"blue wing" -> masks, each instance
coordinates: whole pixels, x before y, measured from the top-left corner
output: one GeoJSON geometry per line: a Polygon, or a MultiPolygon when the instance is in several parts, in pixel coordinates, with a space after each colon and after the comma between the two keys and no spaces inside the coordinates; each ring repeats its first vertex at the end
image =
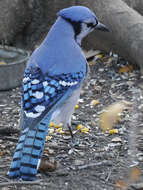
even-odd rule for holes
{"type": "Polygon", "coordinates": [[[24,76],[22,90],[22,98],[23,118],[23,128],[33,125],[34,125],[43,118],[44,115],[47,114],[53,105],[55,105],[61,98],[66,92],[68,95],[67,91],[71,91],[71,89],[74,89],[78,87],[81,83],[81,82],[84,78],[85,74],[82,72],[73,73],[57,75],[55,76],[50,76],[47,74],[43,75],[40,69],[38,68],[26,69],[24,76]]]}
{"type": "Polygon", "coordinates": [[[27,69],[24,76],[22,90],[22,116],[23,118],[21,123],[22,127],[21,135],[13,157],[13,161],[10,168],[9,176],[12,178],[21,178],[24,180],[34,180],[37,173],[37,168],[38,162],[42,155],[46,135],[51,116],[51,110],[62,103],[71,94],[73,89],[77,88],[80,84],[84,77],[84,73],[81,72],[77,73],[63,74],[55,76],[43,75],[38,67],[33,69],[27,69]]]}

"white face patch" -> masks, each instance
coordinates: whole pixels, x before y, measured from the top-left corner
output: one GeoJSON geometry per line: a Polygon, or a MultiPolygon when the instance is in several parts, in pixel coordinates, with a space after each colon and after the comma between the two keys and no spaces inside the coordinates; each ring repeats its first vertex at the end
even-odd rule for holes
{"type": "Polygon", "coordinates": [[[81,45],[81,41],[86,35],[94,30],[93,28],[87,27],[87,24],[86,23],[82,23],[81,26],[81,32],[76,36],[76,40],[79,45],[81,45]]]}
{"type": "Polygon", "coordinates": [[[40,99],[44,96],[43,92],[37,91],[36,92],[32,94],[35,98],[40,99]]]}
{"type": "Polygon", "coordinates": [[[25,110],[24,113],[25,113],[27,117],[34,118],[36,118],[40,116],[42,114],[40,113],[35,113],[31,112],[27,113],[25,110]]]}
{"type": "Polygon", "coordinates": [[[38,105],[34,108],[35,110],[36,111],[40,113],[41,113],[45,110],[45,106],[38,105]]]}
{"type": "Polygon", "coordinates": [[[33,79],[31,83],[34,84],[38,84],[40,81],[36,79],[34,79],[34,81],[33,79]]]}

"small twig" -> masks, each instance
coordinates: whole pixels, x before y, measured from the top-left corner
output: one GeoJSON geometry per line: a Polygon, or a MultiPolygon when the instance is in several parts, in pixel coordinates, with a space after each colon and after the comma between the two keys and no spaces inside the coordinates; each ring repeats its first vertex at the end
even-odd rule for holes
{"type": "Polygon", "coordinates": [[[107,178],[105,179],[106,183],[108,181],[110,177],[112,172],[112,167],[108,174],[107,178]]]}
{"type": "Polygon", "coordinates": [[[42,180],[37,180],[35,181],[12,181],[0,183],[0,187],[8,186],[15,185],[19,185],[17,186],[22,185],[39,185],[42,180]]]}
{"type": "Polygon", "coordinates": [[[137,156],[136,157],[137,153],[137,138],[138,126],[137,122],[139,118],[138,119],[139,115],[137,114],[138,112],[138,100],[140,96],[140,92],[139,91],[133,94],[135,103],[133,105],[132,111],[130,117],[130,124],[129,122],[130,127],[129,140],[129,148],[130,160],[130,164],[129,168],[130,167],[138,165],[137,156]]]}
{"type": "Polygon", "coordinates": [[[63,146],[51,145],[49,143],[48,148],[59,150],[57,149],[62,150],[69,150],[70,148],[71,147],[63,146]]]}
{"type": "MultiPolygon", "coordinates": [[[[0,169],[8,167],[10,165],[0,165],[0,169]]],[[[1,171],[0,173],[1,175],[1,171]]],[[[1,177],[1,176],[0,175],[0,177],[1,177]]]]}
{"type": "Polygon", "coordinates": [[[11,137],[7,136],[0,136],[1,139],[4,140],[8,140],[14,142],[18,142],[18,138],[11,137]]]}
{"type": "Polygon", "coordinates": [[[19,130],[15,128],[9,127],[0,127],[0,134],[3,135],[8,135],[12,133],[12,134],[15,133],[19,132],[19,130]]]}
{"type": "Polygon", "coordinates": [[[11,181],[9,179],[3,176],[0,176],[0,179],[6,180],[7,181],[11,181]]]}
{"type": "Polygon", "coordinates": [[[80,166],[78,166],[74,169],[82,170],[80,169],[85,169],[94,167],[95,166],[108,165],[112,165],[112,162],[110,161],[101,161],[103,162],[93,163],[80,166]]]}

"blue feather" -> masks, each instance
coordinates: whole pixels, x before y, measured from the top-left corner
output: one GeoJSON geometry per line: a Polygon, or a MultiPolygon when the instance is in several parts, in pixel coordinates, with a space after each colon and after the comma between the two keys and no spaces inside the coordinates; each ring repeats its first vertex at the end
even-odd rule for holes
{"type": "Polygon", "coordinates": [[[47,117],[49,118],[46,118],[41,121],[32,129],[28,128],[24,129],[19,140],[13,159],[13,161],[10,168],[9,176],[12,178],[20,178],[24,180],[35,180],[35,177],[37,173],[37,168],[38,162],[40,159],[43,151],[45,139],[47,133],[48,125],[49,127],[50,116],[47,117]]]}
{"type": "Polygon", "coordinates": [[[60,11],[59,12],[57,15],[63,17],[67,19],[70,19],[77,22],[83,22],[84,20],[91,19],[92,16],[95,20],[96,19],[96,15],[88,8],[83,6],[74,6],[67,8],[63,9],[60,11]]]}
{"type": "Polygon", "coordinates": [[[58,18],[56,22],[51,29],[47,36],[43,42],[40,47],[35,50],[29,60],[27,66],[27,68],[33,67],[33,66],[37,67],[37,66],[41,69],[42,73],[46,74],[47,73],[52,76],[56,75],[60,75],[62,73],[69,73],[69,71],[72,73],[80,71],[86,72],[86,60],[84,55],[82,52],[81,48],[76,42],[74,36],[74,31],[72,26],[63,19],[62,18],[58,18]],[[49,61],[47,62],[49,63],[45,63],[45,60],[49,61]],[[66,60],[66,64],[65,62],[64,60],[66,60]],[[58,64],[58,68],[57,70],[57,66],[58,64]],[[58,44],[57,42],[58,39],[58,44]]]}
{"type": "Polygon", "coordinates": [[[80,78],[80,73],[74,74],[76,73],[64,74],[59,76],[57,75],[54,80],[52,76],[46,75],[41,75],[41,72],[39,68],[32,70],[27,69],[25,72],[24,78],[28,77],[29,79],[27,83],[23,84],[23,94],[22,103],[24,112],[23,117],[24,122],[23,123],[21,135],[13,157],[13,161],[10,168],[9,176],[12,178],[20,178],[24,180],[34,180],[37,173],[37,168],[38,162],[41,158],[44,146],[46,136],[51,116],[54,110],[60,105],[69,97],[73,90],[77,88],[85,77],[85,73],[82,73],[80,78]],[[43,97],[38,99],[31,94],[36,92],[37,89],[39,93],[39,81],[42,85],[46,78],[48,78],[49,83],[47,82],[45,86],[40,87],[43,97]],[[77,81],[78,84],[72,86],[65,86],[59,83],[63,80],[63,76],[65,76],[73,82],[77,81]],[[45,111],[37,112],[35,108],[38,106],[45,106],[45,111]],[[25,114],[35,114],[36,118],[28,118],[25,114]],[[28,88],[25,92],[24,87],[28,84],[30,83],[31,88],[28,88]],[[34,80],[38,81],[38,84],[32,84],[34,80]],[[34,89],[32,89],[32,86],[34,86],[34,89]],[[38,118],[36,115],[38,113],[38,118]]]}
{"type": "Polygon", "coordinates": [[[68,117],[66,113],[63,121],[66,125],[71,119],[71,115],[79,95],[81,85],[87,74],[87,63],[84,55],[75,35],[77,34],[71,21],[79,25],[80,29],[78,34],[81,38],[91,30],[83,31],[81,29],[88,29],[87,22],[93,22],[93,26],[99,23],[94,13],[86,7],[78,6],[74,6],[61,10],[58,14],[58,18],[39,48],[36,49],[32,54],[27,64],[22,85],[22,95],[21,118],[20,126],[22,130],[12,161],[8,177],[26,180],[35,180],[37,172],[37,168],[38,162],[41,158],[44,147],[45,139],[49,125],[49,123],[55,112],[61,108],[63,109],[65,105],[67,106],[65,110],[67,111],[74,97],[74,102],[69,111],[68,117]],[[82,28],[83,24],[85,27],[82,28]]]}

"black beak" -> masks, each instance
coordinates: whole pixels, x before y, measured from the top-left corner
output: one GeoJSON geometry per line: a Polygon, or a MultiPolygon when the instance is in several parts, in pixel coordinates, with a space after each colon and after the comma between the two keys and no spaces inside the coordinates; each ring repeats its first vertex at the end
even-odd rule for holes
{"type": "Polygon", "coordinates": [[[103,24],[99,22],[96,26],[95,29],[100,30],[105,32],[109,32],[109,29],[103,24]]]}

